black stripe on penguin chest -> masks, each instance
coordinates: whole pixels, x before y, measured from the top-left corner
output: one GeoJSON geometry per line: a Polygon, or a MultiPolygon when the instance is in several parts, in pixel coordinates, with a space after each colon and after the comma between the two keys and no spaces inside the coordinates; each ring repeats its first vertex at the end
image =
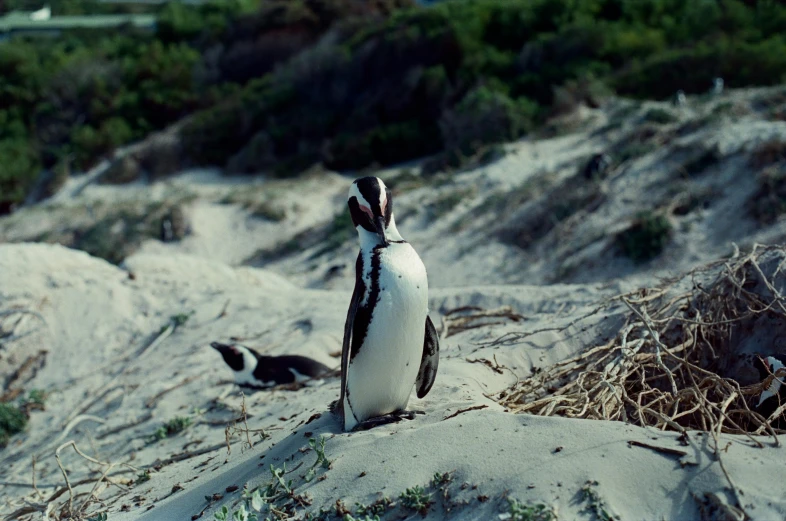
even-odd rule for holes
{"type": "Polygon", "coordinates": [[[381,294],[385,289],[380,285],[381,263],[381,255],[387,246],[379,245],[374,248],[370,257],[371,266],[369,278],[369,287],[367,287],[362,275],[365,267],[362,255],[358,257],[356,285],[357,283],[362,297],[356,313],[353,325],[352,340],[350,348],[350,362],[354,359],[366,339],[375,308],[379,302],[381,294]],[[368,299],[364,298],[368,291],[368,299]]]}

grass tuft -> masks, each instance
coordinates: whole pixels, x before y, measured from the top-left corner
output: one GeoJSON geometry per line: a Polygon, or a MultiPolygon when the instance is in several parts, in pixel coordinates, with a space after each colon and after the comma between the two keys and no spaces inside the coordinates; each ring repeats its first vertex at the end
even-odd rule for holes
{"type": "Polygon", "coordinates": [[[619,518],[612,513],[606,503],[600,496],[596,488],[600,484],[596,481],[587,481],[581,490],[581,496],[582,500],[588,502],[588,506],[584,509],[595,515],[595,519],[602,521],[614,521],[619,518]]]}
{"type": "Polygon", "coordinates": [[[153,442],[174,436],[182,432],[192,425],[193,420],[189,417],[180,416],[182,417],[176,417],[170,420],[156,430],[151,437],[153,442]]]}
{"type": "Polygon", "coordinates": [[[671,236],[673,229],[668,219],[663,215],[650,212],[645,212],[638,215],[630,227],[622,232],[617,237],[617,241],[624,255],[637,263],[641,263],[654,259],[663,251],[671,236]]]}

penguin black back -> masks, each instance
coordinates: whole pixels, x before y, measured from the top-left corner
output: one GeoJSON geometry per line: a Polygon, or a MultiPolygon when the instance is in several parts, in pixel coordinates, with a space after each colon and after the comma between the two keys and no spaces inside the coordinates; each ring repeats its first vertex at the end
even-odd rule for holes
{"type": "Polygon", "coordinates": [[[254,388],[268,388],[276,385],[296,383],[326,375],[330,370],[327,366],[307,357],[297,355],[265,356],[246,346],[238,344],[222,344],[214,341],[210,346],[220,352],[225,362],[234,372],[235,380],[239,385],[254,388]]]}

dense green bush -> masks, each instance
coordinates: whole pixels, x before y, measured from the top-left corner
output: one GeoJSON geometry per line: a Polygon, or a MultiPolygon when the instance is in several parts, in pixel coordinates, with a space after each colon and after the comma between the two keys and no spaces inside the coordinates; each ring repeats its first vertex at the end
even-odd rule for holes
{"type": "Polygon", "coordinates": [[[14,204],[23,202],[28,190],[32,188],[40,167],[37,152],[27,139],[0,139],[0,213],[10,210],[14,204]]]}
{"type": "Polygon", "coordinates": [[[525,98],[514,100],[501,91],[482,86],[472,90],[453,110],[446,111],[440,123],[444,145],[449,150],[455,150],[465,154],[470,154],[480,149],[482,145],[512,140],[517,138],[532,128],[539,109],[537,104],[525,98]]]}
{"type": "MultiPolygon", "coordinates": [[[[769,85],[783,81],[786,74],[786,4],[769,0],[725,0],[694,2],[674,0],[451,0],[428,7],[417,6],[410,0],[214,0],[196,7],[175,2],[146,8],[88,4],[88,0],[54,0],[54,13],[133,12],[143,9],[159,14],[156,35],[128,28],[105,31],[73,31],[55,40],[11,39],[0,46],[0,157],[11,157],[0,174],[0,205],[22,201],[41,167],[51,169],[68,158],[74,168],[84,170],[115,149],[188,116],[181,134],[185,154],[192,164],[228,166],[231,171],[249,173],[265,168],[286,176],[319,161],[333,168],[357,168],[408,160],[444,150],[456,158],[486,144],[518,138],[554,114],[567,112],[580,104],[597,105],[608,91],[640,98],[668,99],[680,88],[689,94],[707,92],[715,76],[723,76],[727,86],[769,85]]],[[[30,7],[28,0],[7,0],[10,8],[30,7]]]]}

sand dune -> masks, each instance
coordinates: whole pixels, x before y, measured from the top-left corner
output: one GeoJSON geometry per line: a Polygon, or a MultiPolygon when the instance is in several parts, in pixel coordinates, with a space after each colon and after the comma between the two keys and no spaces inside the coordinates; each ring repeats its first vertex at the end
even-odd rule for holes
{"type": "MultiPolygon", "coordinates": [[[[224,495],[203,512],[207,520],[219,506],[239,503],[241,491],[225,492],[229,486],[261,486],[271,480],[270,467],[292,469],[293,491],[310,505],[296,509],[295,518],[335,507],[336,499],[354,511],[356,502],[367,505],[385,496],[394,501],[389,515],[408,513],[400,494],[420,484],[431,494],[430,518],[489,519],[508,510],[508,498],[552,506],[563,520],[591,515],[580,489],[590,482],[611,513],[623,519],[698,519],[700,510],[694,496],[711,493],[733,503],[728,483],[704,433],[692,432],[686,447],[677,434],[620,423],[511,414],[490,397],[536,367],[552,364],[592,343],[598,329],[539,332],[522,344],[494,348],[477,345],[506,332],[563,326],[613,292],[579,286],[459,288],[435,290],[431,305],[434,318],[457,306],[512,307],[527,320],[468,330],[444,339],[439,379],[427,399],[412,404],[427,413],[413,421],[353,434],[343,433],[325,406],[339,393],[336,379],[295,391],[258,392],[245,397],[248,429],[266,431],[267,440],[250,435],[255,447],[244,448],[245,435],[237,431],[230,436],[231,454],[225,445],[225,424],[238,416],[242,400],[236,387],[217,383],[230,375],[207,342],[234,336],[268,353],[302,353],[334,366],[338,364],[331,354],[339,349],[346,291],[300,290],[273,273],[184,256],[178,258],[146,254],[130,257],[124,270],[75,251],[49,245],[5,245],[0,248],[4,310],[15,306],[39,312],[45,322],[27,324],[33,334],[6,344],[4,360],[25,358],[46,345],[46,365],[35,375],[34,385],[50,392],[46,411],[33,413],[27,434],[15,438],[3,453],[2,478],[6,514],[24,507],[21,496],[36,506],[46,504],[31,491],[31,456],[37,455],[36,482],[44,498],[63,490],[64,480],[53,456],[55,448],[72,439],[86,455],[115,465],[108,475],[120,487],[101,485],[96,488],[112,520],[190,519],[208,506],[205,496],[224,495]],[[317,458],[307,440],[323,436],[330,469],[317,468],[316,478],[307,483],[303,477],[317,458]],[[157,428],[174,417],[189,417],[192,424],[181,433],[151,442],[157,428]],[[170,332],[170,316],[194,311],[185,323],[170,332]],[[449,473],[448,483],[429,485],[435,473],[449,473]],[[630,442],[685,452],[675,455],[630,442]],[[150,481],[138,482],[145,469],[150,471],[150,481]],[[570,313],[553,311],[564,304],[570,313]],[[471,361],[489,359],[489,366],[471,361]]],[[[725,466],[742,493],[745,508],[754,519],[779,519],[786,514],[782,483],[786,477],[786,453],[763,437],[764,448],[755,448],[745,437],[723,435],[725,466]]],[[[69,447],[62,450],[62,460],[72,482],[88,481],[76,491],[88,493],[106,466],[86,462],[69,447]]],[[[67,491],[51,502],[60,513],[69,501],[67,491]]],[[[73,508],[81,506],[87,497],[77,495],[73,508]]],[[[87,512],[96,510],[100,503],[88,501],[87,512]]]]}
{"type": "MultiPolygon", "coordinates": [[[[222,507],[234,512],[265,491],[273,497],[258,519],[786,519],[786,454],[783,436],[732,434],[732,422],[750,421],[749,407],[756,403],[752,381],[729,384],[735,393],[718,437],[700,430],[693,410],[665,429],[651,427],[665,422],[651,415],[643,428],[635,404],[618,405],[619,372],[644,363],[648,382],[624,381],[631,395],[648,385],[666,401],[669,385],[653,348],[661,340],[675,351],[671,364],[689,345],[701,295],[713,293],[717,280],[731,285],[718,313],[731,313],[727,342],[704,338],[730,372],[738,354],[783,351],[784,252],[779,247],[762,251],[761,275],[741,264],[756,243],[780,245],[786,236],[786,220],[757,221],[750,206],[758,185],[755,162],[762,143],[786,141],[783,121],[767,120],[758,106],[779,89],[740,91],[677,110],[662,104],[615,100],[602,109],[579,113],[579,130],[553,138],[524,140],[501,147],[499,157],[454,173],[416,176],[408,166],[375,173],[396,187],[395,208],[400,231],[420,252],[430,276],[430,315],[442,334],[440,370],[434,388],[410,406],[426,413],[415,419],[361,433],[342,433],[327,404],[338,397],[339,383],[335,376],[297,389],[279,388],[242,395],[210,341],[239,341],[266,354],[301,354],[337,368],[357,244],[343,213],[350,178],[331,172],[313,172],[295,180],[227,179],[214,172],[190,172],[153,184],[98,186],[89,182],[99,171],[74,180],[54,199],[0,219],[0,375],[4,375],[4,395],[11,404],[40,389],[47,396],[44,410],[32,409],[27,428],[0,451],[0,516],[22,520],[93,519],[106,512],[110,521],[215,519],[222,507]],[[644,211],[662,215],[672,231],[662,251],[649,261],[633,261],[620,250],[620,237],[644,211]],[[180,241],[162,242],[156,236],[162,208],[175,204],[188,217],[189,230],[180,241]],[[601,180],[585,180],[580,169],[593,153],[606,151],[625,157],[601,180]],[[110,259],[117,237],[133,237],[129,255],[116,264],[49,242],[82,245],[110,259]],[[674,121],[656,127],[645,118],[651,108],[674,110],[674,121]],[[627,293],[640,317],[618,296],[627,293]],[[530,388],[518,402],[509,397],[530,388]]],[[[706,393],[717,410],[729,395],[706,393]]],[[[666,417],[681,414],[680,403],[664,409],[666,417]]]]}

